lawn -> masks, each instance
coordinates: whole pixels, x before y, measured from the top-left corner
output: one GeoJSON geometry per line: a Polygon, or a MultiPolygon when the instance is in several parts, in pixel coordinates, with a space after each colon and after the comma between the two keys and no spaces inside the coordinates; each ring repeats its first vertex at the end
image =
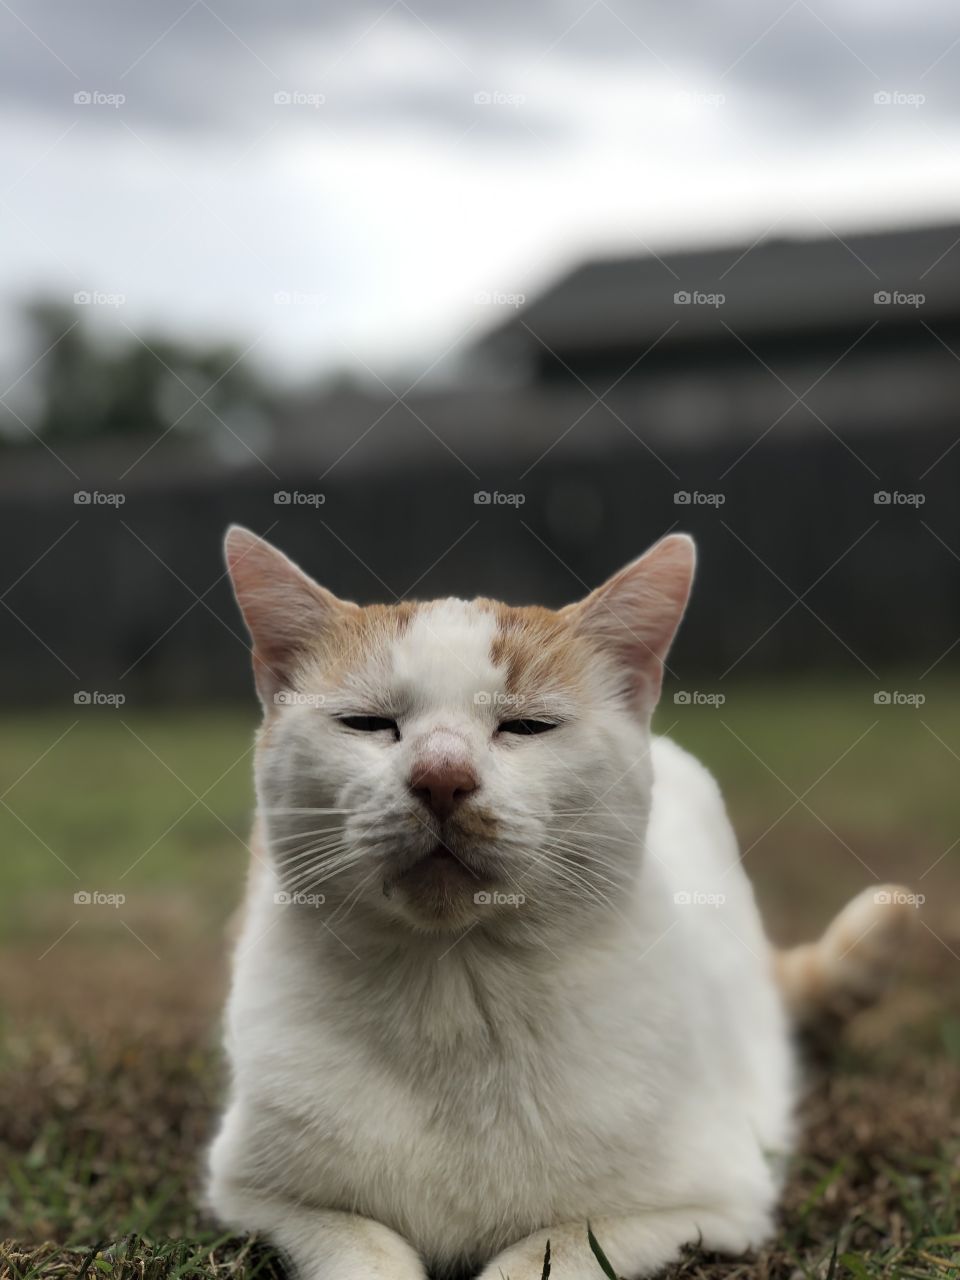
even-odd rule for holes
{"type": "MultiPolygon", "coordinates": [[[[225,982],[223,931],[242,891],[250,804],[253,710],[72,708],[9,716],[0,725],[0,926],[0,995],[4,1032],[0,1069],[0,1238],[0,1276],[246,1277],[279,1275],[277,1259],[257,1243],[224,1239],[197,1207],[198,1159],[223,1087],[215,1024],[225,982]]],[[[875,703],[872,685],[730,686],[721,705],[664,697],[657,724],[705,759],[723,784],[770,927],[779,939],[805,938],[856,890],[876,880],[901,879],[926,897],[902,986],[845,1028],[827,1028],[806,1047],[809,1087],[804,1103],[805,1139],[787,1188],[780,1238],[760,1256],[730,1263],[691,1253],[678,1270],[685,1277],[960,1277],[960,844],[960,678],[924,682],[924,704],[875,703]]],[[[884,688],[913,689],[891,675],[884,688]]]]}

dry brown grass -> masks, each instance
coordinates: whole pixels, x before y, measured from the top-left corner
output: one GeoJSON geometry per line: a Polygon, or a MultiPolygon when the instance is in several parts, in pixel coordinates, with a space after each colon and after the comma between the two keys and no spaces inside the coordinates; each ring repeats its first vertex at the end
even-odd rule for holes
{"type": "MultiPolygon", "coordinates": [[[[215,1028],[223,977],[211,942],[209,956],[183,956],[179,974],[126,951],[120,973],[99,951],[81,968],[66,957],[28,985],[11,982],[12,968],[5,966],[7,1007],[14,1005],[19,1031],[9,1036],[0,1074],[0,1123],[6,1189],[0,1197],[0,1233],[12,1240],[0,1250],[0,1280],[90,1275],[149,1278],[278,1276],[279,1264],[268,1249],[222,1237],[197,1206],[199,1160],[221,1096],[222,1077],[215,1028]]],[[[732,1261],[692,1253],[674,1272],[685,1280],[827,1276],[836,1246],[835,1278],[960,1276],[960,1001],[954,957],[930,935],[904,987],[842,1029],[826,1028],[807,1048],[809,1090],[803,1104],[804,1140],[784,1196],[781,1234],[774,1246],[749,1259],[732,1261]]],[[[959,955],[960,939],[945,939],[959,955]]]]}

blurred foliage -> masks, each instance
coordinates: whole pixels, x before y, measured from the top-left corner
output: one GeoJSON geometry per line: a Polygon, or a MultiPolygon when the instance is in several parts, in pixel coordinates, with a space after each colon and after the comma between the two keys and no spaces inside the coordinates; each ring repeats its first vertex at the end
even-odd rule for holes
{"type": "Polygon", "coordinates": [[[29,389],[30,407],[9,417],[0,433],[0,444],[30,444],[38,437],[47,440],[76,440],[127,434],[158,436],[171,428],[187,433],[209,432],[221,422],[245,436],[266,418],[277,393],[271,384],[243,358],[244,352],[226,343],[200,347],[154,334],[115,337],[108,343],[93,334],[87,322],[77,320],[77,308],[39,300],[30,304],[25,312],[32,337],[29,363],[37,372],[29,389]]]}

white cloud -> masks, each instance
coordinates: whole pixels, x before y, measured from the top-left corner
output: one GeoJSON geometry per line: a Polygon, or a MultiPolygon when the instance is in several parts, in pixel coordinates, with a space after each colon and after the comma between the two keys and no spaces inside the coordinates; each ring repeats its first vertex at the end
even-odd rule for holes
{"type": "MultiPolygon", "coordinates": [[[[952,216],[960,190],[951,154],[960,142],[960,124],[936,94],[952,64],[945,38],[921,50],[905,41],[891,13],[856,44],[884,73],[869,71],[800,9],[784,49],[774,32],[743,57],[736,74],[725,75],[731,48],[743,51],[771,20],[759,13],[739,22],[740,42],[730,45],[718,11],[684,41],[661,13],[652,55],[614,18],[592,31],[590,17],[545,51],[578,15],[555,13],[534,32],[501,26],[502,40],[415,20],[398,8],[376,23],[376,12],[349,28],[278,26],[249,50],[207,18],[193,31],[191,14],[123,79],[129,102],[118,108],[71,105],[75,81],[34,42],[23,45],[52,78],[44,91],[32,90],[0,114],[5,136],[0,163],[11,187],[1,208],[8,348],[14,338],[12,300],[40,289],[67,298],[83,287],[123,293],[128,301],[117,314],[94,314],[100,326],[155,327],[258,345],[256,355],[297,374],[358,359],[377,365],[426,363],[469,325],[494,319],[473,302],[480,291],[531,294],[555,272],[589,254],[754,237],[776,222],[779,233],[952,216]],[[877,110],[871,95],[888,81],[891,89],[930,86],[924,107],[877,110]],[[797,64],[780,86],[776,73],[797,34],[797,64]],[[274,103],[277,91],[322,96],[322,102],[274,103]],[[823,75],[809,79],[821,50],[823,75]],[[922,74],[941,55],[939,70],[922,74]]],[[[158,33],[124,31],[111,68],[91,69],[95,48],[85,43],[79,73],[108,89],[158,33]]],[[[823,11],[840,31],[866,18],[856,4],[823,11]]],[[[929,6],[931,33],[943,13],[929,6]]],[[[98,36],[111,48],[107,19],[98,36]]]]}

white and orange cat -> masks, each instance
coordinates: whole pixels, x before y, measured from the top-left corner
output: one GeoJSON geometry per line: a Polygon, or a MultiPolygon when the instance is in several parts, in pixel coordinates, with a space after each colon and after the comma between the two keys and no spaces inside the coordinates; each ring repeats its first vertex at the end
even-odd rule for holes
{"type": "Polygon", "coordinates": [[[427,1275],[540,1280],[548,1240],[554,1280],[602,1280],[586,1222],[620,1277],[651,1275],[687,1244],[737,1254],[770,1236],[784,1158],[792,1148],[794,1083],[791,1013],[839,992],[867,989],[904,918],[895,894],[876,888],[855,899],[817,944],[777,954],[767,940],[717,785],[695,758],[649,730],[667,652],[686,604],[695,562],[690,538],[670,535],[582,601],[558,611],[456,599],[365,608],[337,599],[254,534],[233,527],[225,543],[230,575],[252,639],[256,682],[266,713],[257,746],[255,856],[226,1017],[232,1097],[210,1155],[209,1202],[225,1224],[266,1234],[289,1256],[300,1280],[423,1280],[427,1275]]]}

